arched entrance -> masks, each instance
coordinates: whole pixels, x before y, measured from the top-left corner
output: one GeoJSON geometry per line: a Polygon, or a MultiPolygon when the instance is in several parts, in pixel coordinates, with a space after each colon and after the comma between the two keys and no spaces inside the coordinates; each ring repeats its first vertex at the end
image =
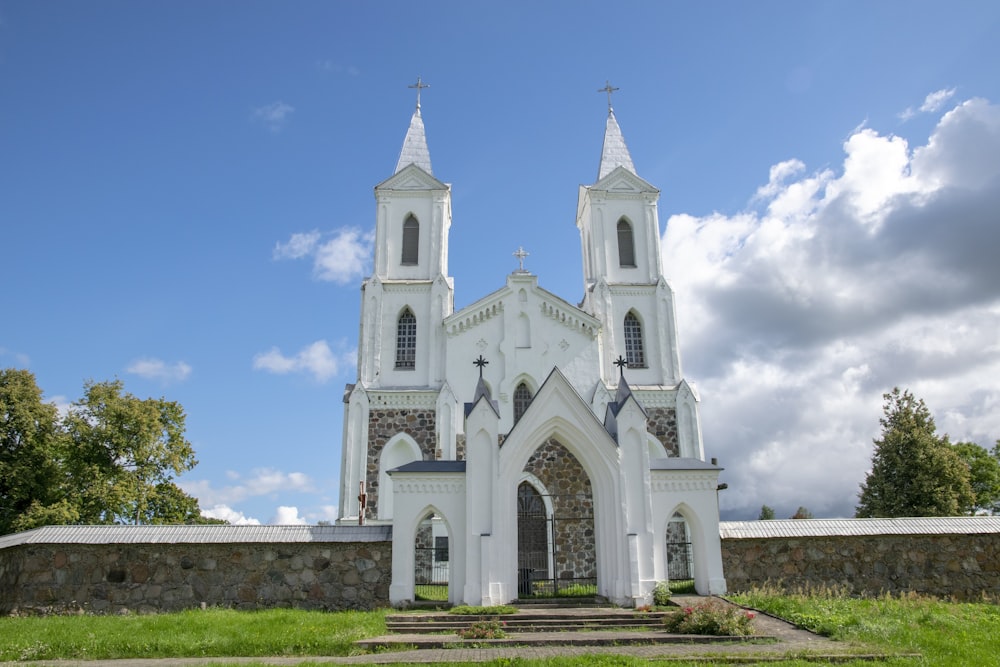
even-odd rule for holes
{"type": "Polygon", "coordinates": [[[597,594],[597,553],[595,539],[593,494],[589,477],[576,457],[556,439],[550,437],[528,459],[523,471],[526,476],[536,479],[541,491],[528,481],[520,482],[517,492],[518,575],[517,579],[518,597],[545,596],[559,597],[572,596],[591,596],[597,594]]]}
{"type": "Polygon", "coordinates": [[[431,511],[419,522],[414,541],[414,599],[445,602],[449,600],[449,589],[451,564],[449,536],[447,526],[439,516],[431,511]]]}
{"type": "Polygon", "coordinates": [[[665,533],[666,537],[665,549],[667,564],[667,579],[676,585],[689,582],[693,585],[694,575],[693,552],[690,529],[684,516],[679,512],[675,512],[668,521],[665,533]]]}

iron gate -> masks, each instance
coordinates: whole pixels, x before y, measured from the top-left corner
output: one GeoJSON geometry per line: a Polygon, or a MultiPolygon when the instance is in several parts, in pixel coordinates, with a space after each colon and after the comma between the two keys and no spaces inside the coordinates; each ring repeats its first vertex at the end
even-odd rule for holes
{"type": "Polygon", "coordinates": [[[596,549],[594,535],[593,502],[591,494],[562,494],[542,495],[529,483],[522,483],[518,490],[518,597],[596,596],[596,549]]]}

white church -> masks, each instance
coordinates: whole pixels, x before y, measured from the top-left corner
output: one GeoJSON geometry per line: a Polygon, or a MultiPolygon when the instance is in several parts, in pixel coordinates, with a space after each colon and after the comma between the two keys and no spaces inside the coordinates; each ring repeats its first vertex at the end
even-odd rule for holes
{"type": "Polygon", "coordinates": [[[705,460],[696,394],[681,372],[672,289],[662,275],[657,189],[638,176],[610,103],[597,181],[579,188],[576,221],[580,233],[584,292],[579,306],[546,291],[522,263],[497,290],[455,312],[453,278],[447,275],[452,186],[434,177],[421,111],[418,79],[417,102],[394,174],[375,187],[376,225],[373,274],[362,282],[357,382],[346,387],[339,524],[384,524],[393,526],[391,603],[406,606],[426,586],[446,587],[448,602],[490,606],[536,595],[592,594],[626,606],[650,604],[655,583],[678,578],[693,579],[698,594],[726,592],[720,549],[717,464],[705,460]]]}

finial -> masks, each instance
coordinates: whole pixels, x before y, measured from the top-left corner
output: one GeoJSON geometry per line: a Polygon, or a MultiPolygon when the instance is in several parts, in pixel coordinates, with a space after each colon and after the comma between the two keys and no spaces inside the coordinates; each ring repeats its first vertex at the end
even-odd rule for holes
{"type": "Polygon", "coordinates": [[[482,355],[478,355],[480,356],[472,363],[479,368],[479,376],[482,380],[483,370],[484,366],[489,363],[482,355]]]}
{"type": "Polygon", "coordinates": [[[609,80],[606,80],[606,86],[603,88],[598,90],[597,92],[606,92],[608,97],[608,104],[609,114],[613,113],[612,103],[611,98],[612,93],[619,90],[619,88],[611,86],[609,80]]]}
{"type": "Polygon", "coordinates": [[[519,264],[518,273],[526,273],[524,266],[524,259],[531,254],[524,250],[523,247],[519,246],[518,250],[511,254],[518,258],[519,264]]]}
{"type": "Polygon", "coordinates": [[[620,377],[624,378],[623,377],[624,368],[627,364],[627,362],[620,354],[617,359],[613,362],[619,369],[620,373],[620,377]]]}
{"type": "MultiPolygon", "coordinates": [[[[418,75],[417,81],[414,85],[409,85],[408,88],[415,89],[417,92],[416,107],[419,111],[421,105],[420,102],[420,93],[421,89],[430,87],[430,85],[423,83],[420,76],[418,75]]],[[[610,95],[609,98],[610,101],[610,95]]]]}

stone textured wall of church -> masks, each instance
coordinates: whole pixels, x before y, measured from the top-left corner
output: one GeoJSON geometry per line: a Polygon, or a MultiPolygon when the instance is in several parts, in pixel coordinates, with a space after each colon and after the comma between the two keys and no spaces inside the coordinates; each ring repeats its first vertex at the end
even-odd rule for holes
{"type": "Polygon", "coordinates": [[[366,476],[367,516],[376,518],[378,511],[379,481],[379,467],[382,450],[388,441],[397,434],[404,433],[414,439],[422,454],[423,460],[431,460],[435,459],[436,437],[436,418],[434,410],[426,409],[401,409],[379,408],[373,406],[369,412],[367,465],[366,476]]]}
{"type": "Polygon", "coordinates": [[[899,593],[913,591],[930,595],[972,600],[980,599],[984,593],[994,596],[1000,595],[1000,534],[944,535],[838,536],[800,538],[726,539],[722,541],[724,571],[729,591],[738,592],[770,580],[789,591],[802,587],[840,586],[854,593],[877,594],[883,592],[899,593]]]}
{"type": "Polygon", "coordinates": [[[676,411],[672,408],[647,408],[647,428],[665,448],[669,456],[676,457],[680,455],[676,411]]]}
{"type": "Polygon", "coordinates": [[[5,614],[163,612],[208,606],[220,606],[248,610],[277,607],[323,610],[371,609],[388,605],[388,590],[391,578],[391,542],[362,543],[227,544],[25,545],[0,550],[0,612],[5,614]]]}
{"type": "Polygon", "coordinates": [[[551,497],[554,526],[553,537],[555,548],[553,564],[555,577],[561,579],[596,578],[596,553],[594,533],[593,502],[591,483],[584,469],[574,455],[554,438],[543,443],[532,455],[523,469],[542,481],[551,497]]]}

